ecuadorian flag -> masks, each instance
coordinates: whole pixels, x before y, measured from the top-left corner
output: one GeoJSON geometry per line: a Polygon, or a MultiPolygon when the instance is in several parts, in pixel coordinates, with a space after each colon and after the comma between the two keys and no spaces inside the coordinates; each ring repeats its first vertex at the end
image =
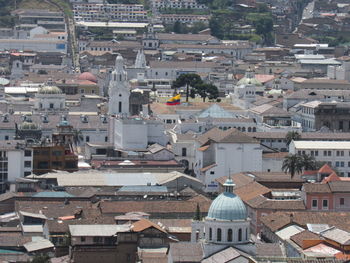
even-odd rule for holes
{"type": "Polygon", "coordinates": [[[166,103],[166,105],[179,105],[180,103],[181,95],[179,94],[169,99],[166,103]]]}

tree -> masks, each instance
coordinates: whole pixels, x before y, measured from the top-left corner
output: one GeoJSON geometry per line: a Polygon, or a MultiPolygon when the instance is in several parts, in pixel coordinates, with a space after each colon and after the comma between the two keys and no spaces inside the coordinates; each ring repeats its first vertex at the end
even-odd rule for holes
{"type": "Polygon", "coordinates": [[[289,155],[285,157],[282,165],[282,169],[285,173],[289,173],[291,176],[291,178],[293,178],[295,174],[300,173],[303,171],[303,164],[301,156],[296,154],[289,154],[289,155]]]}
{"type": "Polygon", "coordinates": [[[203,83],[199,75],[193,73],[190,73],[186,74],[182,74],[175,80],[173,84],[173,88],[179,88],[185,86],[186,86],[186,102],[188,102],[189,92],[189,88],[190,86],[193,87],[197,86],[203,83]]]}
{"type": "Polygon", "coordinates": [[[219,96],[219,92],[217,87],[215,85],[208,83],[203,83],[194,87],[194,92],[198,94],[203,100],[204,103],[207,97],[210,99],[215,99],[219,96]]]}
{"type": "Polygon", "coordinates": [[[196,212],[194,217],[194,221],[195,220],[199,221],[202,220],[202,217],[199,204],[197,202],[196,212]]]}
{"type": "Polygon", "coordinates": [[[285,138],[287,142],[287,145],[288,147],[290,143],[294,140],[298,140],[302,137],[301,136],[297,131],[289,131],[286,136],[285,138]]]}
{"type": "Polygon", "coordinates": [[[301,160],[303,169],[306,170],[316,170],[317,164],[316,166],[316,161],[314,157],[309,155],[304,154],[304,155],[301,156],[301,160]]]}

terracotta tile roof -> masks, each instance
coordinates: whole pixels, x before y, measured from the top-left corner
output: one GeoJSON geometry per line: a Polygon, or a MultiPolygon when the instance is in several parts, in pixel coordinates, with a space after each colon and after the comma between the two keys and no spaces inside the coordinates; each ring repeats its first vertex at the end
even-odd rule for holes
{"type": "Polygon", "coordinates": [[[306,193],[331,193],[331,190],[328,184],[316,183],[307,183],[303,185],[303,188],[306,193]]]}
{"type": "Polygon", "coordinates": [[[350,181],[344,181],[340,180],[342,181],[337,181],[329,182],[328,184],[331,192],[337,192],[350,193],[350,181]]]}
{"type": "Polygon", "coordinates": [[[350,212],[328,212],[306,211],[298,211],[288,212],[280,211],[261,217],[262,224],[269,228],[273,232],[277,231],[292,223],[296,224],[302,227],[307,228],[306,224],[330,224],[335,226],[341,229],[348,231],[350,230],[350,222],[349,220],[350,216],[350,212]]]}
{"type": "Polygon", "coordinates": [[[332,173],[327,177],[324,178],[321,183],[326,183],[335,181],[339,181],[341,180],[338,175],[334,172],[332,173]]]}
{"type": "Polygon", "coordinates": [[[300,247],[304,249],[307,248],[303,243],[304,243],[304,240],[321,240],[322,238],[318,235],[308,230],[305,230],[292,236],[289,238],[293,241],[300,247]]]}
{"type": "Polygon", "coordinates": [[[117,202],[111,201],[102,202],[100,206],[101,210],[103,214],[124,214],[128,212],[138,211],[145,212],[151,214],[170,214],[177,215],[181,213],[195,213],[197,206],[197,202],[199,205],[202,213],[207,213],[211,203],[210,199],[201,200],[198,198],[194,198],[189,200],[167,201],[121,201],[117,202]]]}
{"type": "Polygon", "coordinates": [[[327,164],[324,164],[318,171],[319,173],[324,174],[331,174],[335,171],[327,164]]]}
{"type": "Polygon", "coordinates": [[[217,164],[215,163],[213,164],[212,164],[208,166],[204,167],[200,169],[201,172],[205,172],[211,169],[212,168],[217,166],[217,164]]]}
{"type": "Polygon", "coordinates": [[[211,140],[218,143],[259,143],[257,140],[236,129],[232,128],[225,131],[222,130],[216,127],[214,127],[205,133],[199,136],[198,136],[197,140],[202,144],[206,143],[209,140],[211,140]]]}
{"type": "Polygon", "coordinates": [[[244,186],[238,187],[240,188],[235,188],[234,193],[240,197],[243,201],[247,201],[252,199],[260,195],[264,195],[271,192],[272,191],[268,188],[256,182],[252,182],[244,186]]]}
{"type": "Polygon", "coordinates": [[[259,257],[284,257],[282,249],[279,243],[257,243],[256,246],[256,256],[259,257]]]}
{"type": "Polygon", "coordinates": [[[180,242],[176,243],[172,243],[170,244],[169,253],[174,262],[193,262],[193,263],[197,262],[201,262],[204,256],[204,253],[202,247],[200,243],[180,242]]]}
{"type": "Polygon", "coordinates": [[[198,148],[197,150],[205,152],[203,151],[206,151],[210,146],[210,144],[203,146],[198,148]]]}
{"type": "MultiPolygon", "coordinates": [[[[231,175],[231,177],[234,182],[236,186],[235,188],[239,188],[240,187],[248,184],[254,181],[254,178],[252,177],[247,176],[243,173],[239,173],[231,175]]],[[[223,185],[226,181],[228,178],[228,176],[223,176],[216,179],[215,180],[221,185],[223,185]]]]}
{"type": "Polygon", "coordinates": [[[167,233],[166,230],[163,229],[158,225],[154,223],[149,220],[145,219],[142,219],[132,224],[131,228],[133,232],[141,232],[145,230],[145,229],[152,228],[152,227],[157,229],[162,232],[167,233]]]}
{"type": "Polygon", "coordinates": [[[305,206],[303,200],[284,200],[270,199],[265,197],[261,195],[246,201],[245,203],[251,207],[254,208],[258,209],[262,209],[277,210],[275,211],[282,210],[290,210],[288,211],[297,210],[305,210],[305,206]]]}

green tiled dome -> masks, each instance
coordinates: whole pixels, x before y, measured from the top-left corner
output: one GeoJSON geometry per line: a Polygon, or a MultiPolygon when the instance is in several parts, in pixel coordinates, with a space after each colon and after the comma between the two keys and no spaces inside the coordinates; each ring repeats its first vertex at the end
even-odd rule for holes
{"type": "Polygon", "coordinates": [[[247,213],[246,208],[242,200],[238,196],[233,193],[226,191],[218,196],[212,203],[209,209],[207,219],[226,220],[247,220],[247,213]]]}
{"type": "Polygon", "coordinates": [[[238,81],[237,85],[239,86],[240,85],[249,85],[262,86],[262,83],[258,80],[255,78],[251,78],[243,77],[242,79],[238,81]]]}

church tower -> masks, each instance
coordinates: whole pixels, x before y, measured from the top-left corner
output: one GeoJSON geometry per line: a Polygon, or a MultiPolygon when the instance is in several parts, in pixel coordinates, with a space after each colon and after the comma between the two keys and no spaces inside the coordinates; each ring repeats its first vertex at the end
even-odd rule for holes
{"type": "Polygon", "coordinates": [[[118,54],[116,61],[115,68],[112,73],[109,85],[109,92],[108,90],[109,98],[108,113],[111,115],[121,115],[125,116],[129,115],[129,103],[130,89],[128,84],[127,75],[124,66],[124,61],[122,56],[118,54]]]}

